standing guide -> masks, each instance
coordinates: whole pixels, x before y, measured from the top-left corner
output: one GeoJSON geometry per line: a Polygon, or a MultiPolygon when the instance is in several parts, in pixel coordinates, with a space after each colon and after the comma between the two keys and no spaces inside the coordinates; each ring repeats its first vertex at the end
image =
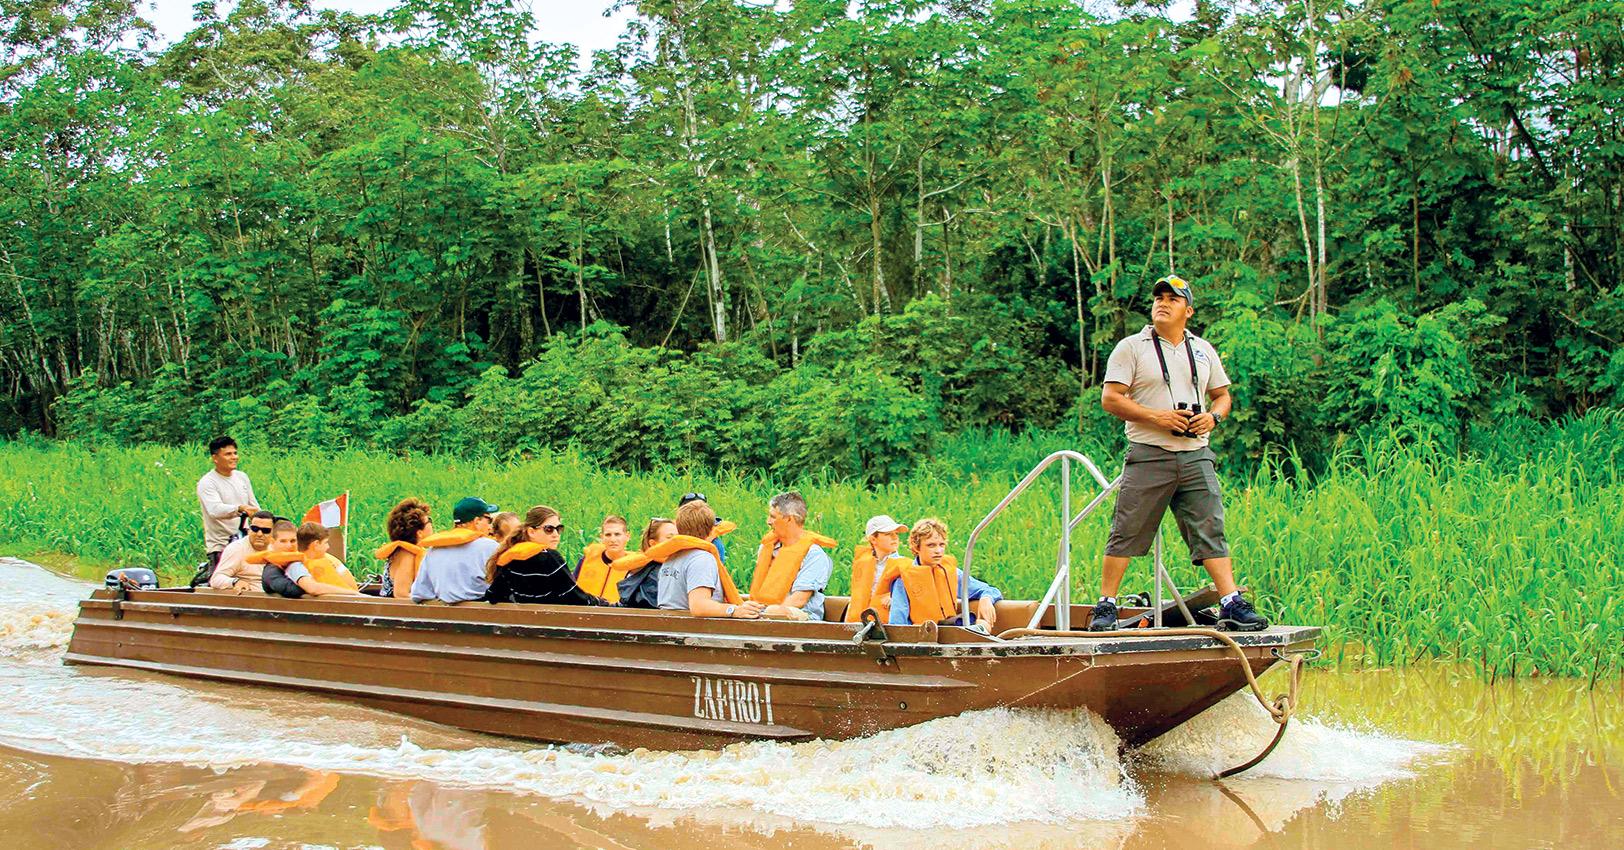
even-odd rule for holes
{"type": "Polygon", "coordinates": [[[1103,409],[1124,421],[1129,446],[1102,566],[1102,590],[1089,627],[1093,631],[1116,630],[1118,623],[1116,595],[1131,558],[1146,555],[1169,506],[1194,563],[1204,567],[1221,594],[1220,627],[1255,632],[1269,625],[1237,589],[1224,530],[1223,505],[1209,435],[1231,412],[1230,382],[1214,347],[1185,328],[1194,311],[1190,283],[1173,275],[1158,280],[1153,287],[1152,324],[1118,343],[1108,361],[1102,397],[1103,409]]]}
{"type": "Polygon", "coordinates": [[[207,560],[192,581],[193,587],[207,583],[220,560],[222,552],[241,530],[242,520],[258,511],[259,506],[247,474],[238,469],[239,454],[236,442],[227,435],[211,441],[209,448],[213,468],[202,476],[195,488],[200,504],[207,560]]]}

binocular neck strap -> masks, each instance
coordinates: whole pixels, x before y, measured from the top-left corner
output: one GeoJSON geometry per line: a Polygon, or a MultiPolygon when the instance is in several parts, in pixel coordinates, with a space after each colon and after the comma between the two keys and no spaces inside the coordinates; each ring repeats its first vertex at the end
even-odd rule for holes
{"type": "MultiPolygon", "coordinates": [[[[1186,330],[1182,346],[1186,352],[1190,369],[1192,386],[1197,396],[1195,403],[1200,404],[1202,400],[1202,395],[1196,363],[1193,354],[1193,344],[1190,334],[1186,330]]],[[[1174,402],[1169,369],[1162,351],[1162,345],[1161,338],[1152,326],[1152,341],[1160,366],[1164,383],[1168,388],[1170,400],[1174,402]]]]}

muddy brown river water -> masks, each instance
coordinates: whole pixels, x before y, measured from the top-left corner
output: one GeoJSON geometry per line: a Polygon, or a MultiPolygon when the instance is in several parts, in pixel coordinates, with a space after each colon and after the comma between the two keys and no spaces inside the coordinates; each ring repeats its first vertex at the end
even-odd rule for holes
{"type": "Polygon", "coordinates": [[[1230,700],[1123,762],[1109,729],[1082,713],[992,711],[943,720],[858,741],[739,745],[718,753],[606,752],[576,747],[546,747],[466,733],[308,695],[69,667],[60,664],[76,602],[89,588],[16,561],[0,560],[0,816],[0,832],[8,848],[662,848],[1159,848],[1624,847],[1624,683],[1542,679],[1489,683],[1462,669],[1432,664],[1400,670],[1314,669],[1305,678],[1304,713],[1276,752],[1252,773],[1219,783],[1205,777],[1259,750],[1273,728],[1250,700],[1230,700]]]}

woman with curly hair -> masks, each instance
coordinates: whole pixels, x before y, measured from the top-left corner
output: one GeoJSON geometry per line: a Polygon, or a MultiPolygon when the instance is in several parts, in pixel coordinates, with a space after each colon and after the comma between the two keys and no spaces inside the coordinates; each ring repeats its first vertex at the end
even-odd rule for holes
{"type": "Polygon", "coordinates": [[[388,563],[384,574],[382,596],[409,600],[411,587],[416,578],[425,550],[419,542],[433,532],[429,505],[417,498],[407,498],[398,503],[390,512],[386,521],[386,533],[390,541],[374,552],[376,557],[388,563]]]}

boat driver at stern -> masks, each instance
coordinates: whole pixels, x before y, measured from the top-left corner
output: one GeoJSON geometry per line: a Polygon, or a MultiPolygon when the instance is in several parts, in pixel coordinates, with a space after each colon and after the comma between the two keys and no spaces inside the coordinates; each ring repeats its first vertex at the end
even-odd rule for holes
{"type": "Polygon", "coordinates": [[[1212,344],[1189,333],[1186,326],[1194,312],[1190,283],[1171,274],[1154,283],[1150,325],[1119,342],[1109,358],[1102,395],[1103,409],[1124,422],[1129,445],[1103,561],[1102,596],[1092,611],[1091,631],[1108,631],[1118,628],[1116,593],[1132,557],[1147,555],[1166,510],[1170,507],[1194,563],[1205,567],[1221,596],[1220,627],[1242,631],[1260,631],[1269,625],[1237,589],[1224,530],[1223,505],[1209,439],[1231,412],[1230,381],[1212,344]]]}

